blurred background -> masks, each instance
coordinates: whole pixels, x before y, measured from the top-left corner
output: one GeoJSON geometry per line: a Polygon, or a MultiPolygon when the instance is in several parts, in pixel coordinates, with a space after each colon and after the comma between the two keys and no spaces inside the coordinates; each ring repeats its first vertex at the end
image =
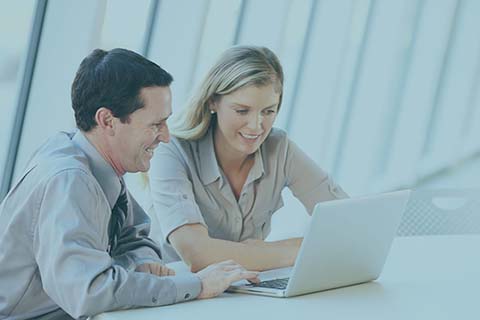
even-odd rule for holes
{"type": "MultiPolygon", "coordinates": [[[[121,46],[141,53],[173,74],[173,112],[178,114],[201,78],[223,50],[234,44],[250,44],[266,46],[276,52],[283,65],[286,79],[283,105],[275,126],[285,129],[293,140],[340,184],[352,196],[409,188],[451,187],[477,187],[480,170],[480,0],[261,0],[40,0],[0,1],[0,200],[4,197],[10,186],[20,174],[33,151],[57,130],[69,130],[75,126],[70,101],[70,87],[79,62],[95,48],[109,49],[121,46]]],[[[271,240],[300,234],[309,219],[302,206],[287,190],[284,195],[285,207],[273,217],[271,240]]],[[[138,175],[130,174],[126,182],[142,204],[148,205],[148,193],[138,175]]]]}

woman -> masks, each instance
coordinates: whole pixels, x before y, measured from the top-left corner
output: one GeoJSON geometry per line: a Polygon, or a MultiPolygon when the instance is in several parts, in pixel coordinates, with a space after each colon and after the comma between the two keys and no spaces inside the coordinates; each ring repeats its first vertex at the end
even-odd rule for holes
{"type": "Polygon", "coordinates": [[[152,237],[162,243],[168,260],[178,260],[177,252],[194,272],[214,262],[232,259],[250,270],[264,270],[293,265],[301,242],[301,237],[272,242],[264,242],[269,233],[272,214],[283,206],[281,192],[287,186],[311,214],[315,204],[321,201],[343,198],[347,196],[322,170],[287,137],[284,131],[272,128],[282,100],[283,84],[283,71],[277,57],[267,47],[237,46],[227,50],[209,72],[174,128],[171,143],[159,145],[152,162],[149,178],[154,210],[152,221],[152,237]]]}

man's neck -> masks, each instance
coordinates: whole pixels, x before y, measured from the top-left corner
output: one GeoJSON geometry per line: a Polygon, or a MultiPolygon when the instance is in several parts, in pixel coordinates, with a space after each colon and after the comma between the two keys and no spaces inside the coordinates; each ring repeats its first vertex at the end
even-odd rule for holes
{"type": "Polygon", "coordinates": [[[94,147],[105,160],[106,162],[110,164],[116,173],[120,177],[126,173],[118,167],[120,166],[115,165],[116,162],[112,156],[111,148],[108,142],[103,135],[99,134],[94,128],[93,130],[87,132],[81,131],[87,139],[94,147]]]}

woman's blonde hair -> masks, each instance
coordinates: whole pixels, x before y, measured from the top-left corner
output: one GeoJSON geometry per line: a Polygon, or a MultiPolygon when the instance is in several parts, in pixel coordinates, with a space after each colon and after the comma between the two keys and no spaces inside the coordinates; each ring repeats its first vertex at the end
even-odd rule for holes
{"type": "Polygon", "coordinates": [[[277,91],[280,92],[279,109],[282,100],[283,86],[283,70],[278,58],[272,51],[265,47],[249,46],[235,46],[226,50],[220,57],[207,74],[201,83],[197,92],[193,95],[183,111],[174,123],[172,127],[172,134],[177,137],[188,140],[196,140],[202,138],[213,123],[212,118],[214,117],[210,112],[210,105],[224,95],[229,94],[243,87],[252,85],[259,86],[274,84],[277,91]]]}

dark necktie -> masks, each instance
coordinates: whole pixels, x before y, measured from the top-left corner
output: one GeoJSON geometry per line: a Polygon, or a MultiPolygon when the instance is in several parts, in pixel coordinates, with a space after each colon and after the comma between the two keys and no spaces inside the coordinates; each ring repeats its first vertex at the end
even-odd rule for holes
{"type": "Polygon", "coordinates": [[[121,189],[120,194],[112,210],[110,221],[108,229],[109,235],[109,245],[108,250],[111,257],[117,246],[121,233],[123,227],[127,216],[127,205],[128,203],[126,189],[123,182],[121,182],[121,189]]]}

